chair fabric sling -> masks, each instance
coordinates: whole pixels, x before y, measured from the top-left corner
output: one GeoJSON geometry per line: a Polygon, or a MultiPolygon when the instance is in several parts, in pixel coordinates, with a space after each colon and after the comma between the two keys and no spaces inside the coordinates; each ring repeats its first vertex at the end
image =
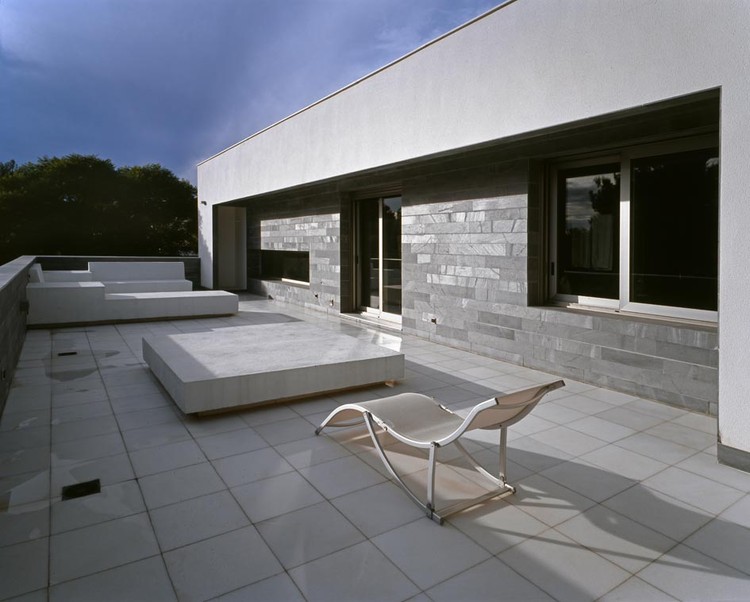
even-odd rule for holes
{"type": "Polygon", "coordinates": [[[380,399],[357,403],[344,404],[333,410],[315,431],[318,436],[324,428],[352,426],[364,422],[379,456],[389,472],[415,503],[422,507],[428,516],[440,524],[448,516],[489,499],[513,494],[516,489],[506,481],[507,428],[525,417],[547,393],[564,386],[564,380],[552,382],[497,396],[475,405],[464,418],[453,412],[426,395],[414,393],[404,393],[380,399]],[[450,444],[454,445],[476,470],[495,486],[485,494],[441,509],[435,509],[436,450],[450,444]],[[378,428],[408,446],[428,450],[427,500],[423,501],[407,486],[390,461],[378,435],[378,428]],[[493,475],[481,466],[458,440],[467,432],[475,429],[500,430],[498,476],[493,475]]]}

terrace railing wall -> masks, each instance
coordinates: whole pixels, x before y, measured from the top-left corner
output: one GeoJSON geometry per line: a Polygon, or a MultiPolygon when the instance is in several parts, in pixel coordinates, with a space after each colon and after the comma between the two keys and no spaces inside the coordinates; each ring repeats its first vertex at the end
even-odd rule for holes
{"type": "Polygon", "coordinates": [[[0,417],[4,408],[6,400],[9,394],[13,376],[23,346],[26,329],[26,318],[28,309],[26,295],[29,268],[36,260],[36,256],[22,256],[12,261],[0,266],[0,417]]]}

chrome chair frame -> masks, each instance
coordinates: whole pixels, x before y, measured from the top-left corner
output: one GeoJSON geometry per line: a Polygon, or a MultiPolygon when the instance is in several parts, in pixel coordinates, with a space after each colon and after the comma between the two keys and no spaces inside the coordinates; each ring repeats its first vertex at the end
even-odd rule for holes
{"type": "Polygon", "coordinates": [[[497,396],[476,405],[462,418],[430,397],[414,393],[405,393],[385,398],[358,403],[344,404],[333,410],[315,431],[318,436],[325,427],[349,427],[364,422],[380,459],[388,471],[413,501],[423,509],[428,517],[441,524],[448,516],[493,498],[505,497],[514,493],[516,488],[507,482],[507,428],[525,417],[547,393],[565,385],[561,379],[553,382],[497,396]],[[437,450],[453,443],[475,470],[493,484],[494,488],[485,494],[438,510],[435,506],[435,482],[437,462],[437,450]],[[424,503],[406,484],[389,459],[377,433],[378,428],[408,446],[428,450],[427,499],[424,503]],[[490,473],[472,456],[458,439],[467,432],[474,429],[499,430],[499,468],[497,477],[490,473]]]}

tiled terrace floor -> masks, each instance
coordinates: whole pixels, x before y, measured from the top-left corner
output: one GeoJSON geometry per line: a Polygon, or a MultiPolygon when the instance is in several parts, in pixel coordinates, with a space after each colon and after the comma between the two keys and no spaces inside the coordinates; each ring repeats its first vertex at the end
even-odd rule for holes
{"type": "MultiPolygon", "coordinates": [[[[384,387],[202,419],[181,416],[142,361],[140,337],[145,333],[192,331],[273,321],[281,313],[319,322],[324,326],[406,352],[407,376],[395,389],[425,392],[455,408],[466,407],[493,394],[552,379],[548,375],[416,339],[377,332],[248,298],[239,316],[229,319],[166,322],[29,332],[0,426],[0,599],[37,600],[462,600],[750,600],[750,476],[715,463],[715,419],[565,379],[568,386],[548,396],[532,415],[511,429],[509,476],[519,487],[516,495],[475,508],[437,527],[386,478],[359,430],[314,437],[313,429],[330,410],[342,401],[393,394],[394,389],[384,387]],[[61,502],[61,486],[99,477],[102,493],[61,502]]],[[[492,440],[479,435],[472,445],[485,460],[496,456],[492,440]]],[[[402,453],[401,465],[418,471],[424,466],[402,453]]]]}

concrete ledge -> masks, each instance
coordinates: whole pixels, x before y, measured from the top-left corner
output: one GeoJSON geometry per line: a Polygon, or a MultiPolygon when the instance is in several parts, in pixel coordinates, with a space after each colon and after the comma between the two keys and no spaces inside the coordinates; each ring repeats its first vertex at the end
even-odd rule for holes
{"type": "Polygon", "coordinates": [[[114,281],[102,281],[105,286],[108,293],[152,292],[167,292],[192,291],[192,283],[188,280],[136,280],[114,281]]]}
{"type": "Polygon", "coordinates": [[[341,334],[331,332],[303,322],[286,323],[230,328],[200,333],[143,337],[143,358],[180,409],[186,414],[213,412],[286,399],[301,397],[404,378],[404,354],[341,334]]]}
{"type": "Polygon", "coordinates": [[[43,271],[43,279],[40,281],[47,282],[90,282],[93,280],[91,272],[87,270],[55,270],[53,271],[43,271]]]}
{"type": "Polygon", "coordinates": [[[94,280],[103,281],[148,280],[181,280],[185,278],[183,263],[170,261],[166,262],[89,262],[88,266],[94,280]]]}

